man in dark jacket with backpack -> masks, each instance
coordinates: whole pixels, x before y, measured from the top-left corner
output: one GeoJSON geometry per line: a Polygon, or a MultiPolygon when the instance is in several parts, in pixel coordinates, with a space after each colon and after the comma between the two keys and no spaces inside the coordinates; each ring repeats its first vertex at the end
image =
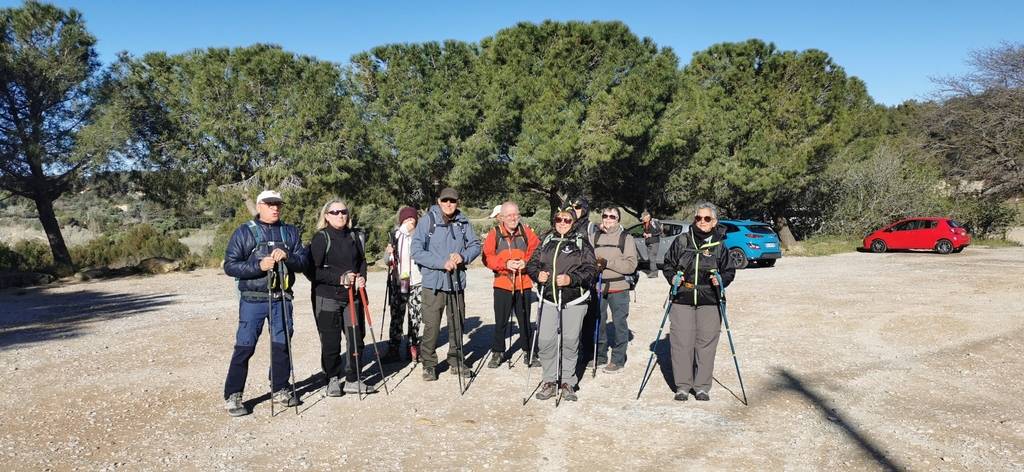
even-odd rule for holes
{"type": "Polygon", "coordinates": [[[627,319],[629,314],[629,292],[634,286],[638,261],[636,247],[632,237],[625,233],[620,223],[620,214],[618,208],[604,208],[602,212],[602,222],[594,236],[593,243],[598,269],[601,276],[600,299],[600,308],[597,319],[601,326],[596,355],[599,365],[607,356],[608,343],[610,339],[612,354],[611,360],[602,371],[609,373],[618,372],[625,365],[629,334],[627,319]],[[613,330],[605,329],[608,308],[611,312],[613,330]]]}
{"type": "Polygon", "coordinates": [[[308,262],[307,252],[301,243],[300,234],[296,227],[280,222],[280,212],[284,203],[278,191],[266,190],[257,196],[257,217],[236,229],[228,242],[224,262],[225,273],[236,278],[240,297],[239,308],[239,319],[234,350],[225,382],[224,396],[228,413],[232,416],[241,416],[248,413],[242,402],[242,393],[246,382],[249,360],[253,355],[264,323],[269,317],[271,324],[271,359],[270,378],[272,389],[272,401],[293,407],[299,403],[290,390],[289,378],[291,367],[286,336],[290,338],[293,332],[292,316],[284,316],[292,313],[292,287],[296,272],[303,272],[308,262]]]}

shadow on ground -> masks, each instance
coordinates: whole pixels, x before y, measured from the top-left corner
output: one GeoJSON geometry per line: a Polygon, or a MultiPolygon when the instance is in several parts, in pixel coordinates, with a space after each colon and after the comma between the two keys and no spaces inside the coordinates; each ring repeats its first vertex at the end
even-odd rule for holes
{"type": "Polygon", "coordinates": [[[0,295],[0,306],[4,307],[4,312],[0,319],[0,351],[23,345],[80,336],[86,323],[126,317],[151,312],[173,303],[174,294],[140,295],[101,292],[86,290],[64,293],[49,293],[44,289],[0,295]]]}

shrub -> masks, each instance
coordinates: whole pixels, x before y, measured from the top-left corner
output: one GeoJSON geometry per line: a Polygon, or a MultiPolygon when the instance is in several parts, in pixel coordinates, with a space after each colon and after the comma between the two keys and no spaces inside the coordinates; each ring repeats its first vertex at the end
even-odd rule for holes
{"type": "Polygon", "coordinates": [[[33,272],[48,271],[53,264],[52,252],[46,243],[36,240],[21,240],[14,244],[13,251],[20,256],[18,269],[22,271],[29,271],[33,272]]]}
{"type": "Polygon", "coordinates": [[[105,235],[95,239],[84,245],[71,248],[72,259],[77,267],[117,267],[134,265],[144,259],[151,257],[162,257],[170,259],[182,259],[189,253],[188,248],[173,236],[165,232],[159,232],[149,224],[140,224],[129,228],[123,233],[116,235],[105,235]]]}
{"type": "Polygon", "coordinates": [[[18,270],[22,262],[21,256],[4,242],[0,242],[0,270],[12,270],[10,271],[18,270]]]}

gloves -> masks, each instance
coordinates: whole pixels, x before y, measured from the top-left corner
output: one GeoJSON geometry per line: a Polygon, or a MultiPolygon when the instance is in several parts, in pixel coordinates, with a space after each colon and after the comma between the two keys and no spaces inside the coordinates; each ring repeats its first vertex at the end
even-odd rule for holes
{"type": "Polygon", "coordinates": [[[599,257],[596,260],[597,267],[599,272],[604,270],[607,266],[607,260],[603,258],[599,257]]]}

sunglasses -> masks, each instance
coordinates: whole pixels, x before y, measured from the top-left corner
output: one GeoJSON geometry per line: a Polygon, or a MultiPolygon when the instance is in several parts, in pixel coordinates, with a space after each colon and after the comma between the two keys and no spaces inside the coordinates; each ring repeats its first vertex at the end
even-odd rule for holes
{"type": "Polygon", "coordinates": [[[572,208],[578,210],[582,210],[583,208],[583,206],[579,204],[575,204],[571,205],[572,208]]]}
{"type": "Polygon", "coordinates": [[[458,203],[458,199],[448,198],[443,198],[439,200],[441,201],[439,202],[446,203],[458,203]]]}
{"type": "Polygon", "coordinates": [[[710,222],[714,221],[714,217],[712,216],[702,216],[698,215],[694,217],[694,222],[697,223],[703,220],[705,222],[711,223],[710,222]]]}
{"type": "Polygon", "coordinates": [[[269,207],[279,208],[283,207],[283,202],[260,202],[260,203],[269,207]]]}
{"type": "Polygon", "coordinates": [[[554,219],[554,223],[557,224],[562,223],[566,224],[570,224],[574,221],[570,218],[566,217],[555,217],[554,219]]]}
{"type": "Polygon", "coordinates": [[[337,210],[331,210],[327,212],[328,214],[336,216],[339,215],[348,215],[348,212],[349,213],[347,209],[341,209],[337,210]]]}
{"type": "Polygon", "coordinates": [[[617,220],[618,218],[618,216],[613,214],[602,214],[602,218],[604,219],[617,220]]]}

